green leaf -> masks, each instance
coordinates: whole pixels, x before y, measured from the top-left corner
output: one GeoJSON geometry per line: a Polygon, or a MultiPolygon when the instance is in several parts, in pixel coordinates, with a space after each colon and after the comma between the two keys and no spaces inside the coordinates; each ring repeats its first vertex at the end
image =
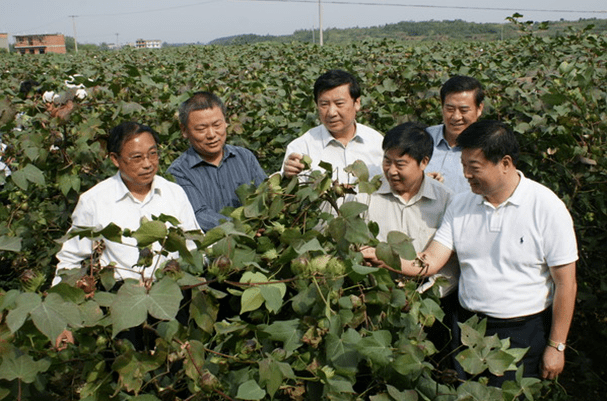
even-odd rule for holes
{"type": "Polygon", "coordinates": [[[59,176],[57,180],[59,188],[65,197],[73,189],[75,193],[80,193],[81,180],[77,175],[69,174],[65,174],[59,176]]]}
{"type": "Polygon", "coordinates": [[[86,327],[95,327],[104,316],[104,315],[98,303],[93,301],[88,301],[83,304],[79,306],[80,314],[83,320],[83,325],[86,327]]]}
{"type": "Polygon", "coordinates": [[[392,337],[389,331],[383,330],[372,332],[371,336],[365,337],[358,342],[357,346],[358,352],[370,360],[382,367],[388,366],[391,362],[392,356],[392,348],[391,343],[392,337]]]}
{"type": "Polygon", "coordinates": [[[494,387],[485,385],[478,382],[472,381],[468,381],[460,385],[457,389],[458,400],[475,401],[500,400],[502,399],[502,393],[501,389],[494,387]]]}
{"type": "Polygon", "coordinates": [[[16,307],[8,313],[6,320],[8,328],[14,333],[23,325],[30,312],[40,305],[41,301],[41,296],[35,293],[26,292],[18,295],[15,300],[16,307]]]}
{"type": "Polygon", "coordinates": [[[330,391],[340,394],[354,394],[355,392],[350,381],[344,379],[338,376],[334,376],[333,378],[328,379],[328,383],[330,391]]]}
{"type": "Polygon", "coordinates": [[[359,335],[356,342],[350,342],[351,338],[348,337],[352,335],[351,331],[358,334],[355,330],[350,329],[340,337],[334,334],[330,333],[325,337],[326,341],[326,350],[327,358],[333,363],[336,368],[347,369],[352,371],[356,371],[356,368],[359,362],[360,358],[355,346],[361,339],[359,335]]]}
{"type": "Polygon", "coordinates": [[[125,280],[124,284],[120,287],[110,308],[113,333],[112,335],[113,339],[119,332],[129,328],[141,325],[147,319],[147,296],[145,288],[142,284],[134,280],[125,280]]]}
{"type": "Polygon", "coordinates": [[[515,358],[508,353],[502,350],[498,350],[491,353],[486,357],[486,361],[489,371],[493,374],[498,376],[502,376],[506,370],[508,370],[515,358]]]}
{"type": "Polygon", "coordinates": [[[194,340],[190,340],[186,345],[186,357],[184,362],[185,370],[185,374],[190,378],[196,382],[198,382],[201,378],[200,374],[203,370],[205,363],[206,352],[204,345],[200,341],[194,340]]]}
{"type": "Polygon", "coordinates": [[[131,234],[137,241],[139,247],[145,247],[157,241],[161,241],[167,236],[168,232],[166,225],[162,222],[157,220],[153,220],[151,221],[143,221],[140,227],[136,231],[131,234]]]}
{"type": "Polygon", "coordinates": [[[109,240],[113,242],[120,243],[122,243],[122,229],[114,223],[111,223],[98,232],[98,234],[109,240]]]}
{"type": "Polygon", "coordinates": [[[247,400],[259,400],[265,397],[266,393],[258,384],[255,380],[250,380],[241,384],[238,388],[236,398],[247,400]]]}
{"type": "Polygon", "coordinates": [[[3,235],[1,236],[0,237],[0,251],[5,251],[20,252],[21,250],[22,243],[22,239],[18,237],[12,237],[4,235],[3,235]]]}
{"type": "Polygon", "coordinates": [[[274,397],[274,395],[283,383],[284,378],[294,378],[295,376],[293,370],[289,364],[277,361],[272,358],[265,358],[259,362],[259,384],[266,387],[266,391],[270,397],[274,397]]]}
{"type": "Polygon", "coordinates": [[[395,370],[402,375],[410,375],[416,378],[422,374],[424,367],[424,353],[417,347],[412,345],[408,345],[399,351],[403,352],[403,354],[397,356],[393,365],[395,370]]]}
{"type": "Polygon", "coordinates": [[[198,326],[204,331],[209,334],[212,334],[214,330],[214,324],[217,318],[219,308],[214,301],[214,298],[204,292],[198,292],[193,298],[190,307],[190,312],[192,317],[198,326]]]}
{"type": "Polygon", "coordinates": [[[176,282],[169,277],[165,277],[160,281],[154,284],[149,292],[147,299],[147,308],[150,315],[160,320],[167,320],[174,319],[178,312],[180,303],[183,297],[181,290],[176,282]]]}
{"type": "Polygon", "coordinates": [[[295,320],[283,321],[276,321],[264,329],[263,331],[269,335],[271,340],[284,342],[284,349],[288,352],[293,351],[302,345],[302,333],[299,329],[300,319],[293,319],[295,320]]]}
{"type": "Polygon", "coordinates": [[[11,177],[17,186],[24,190],[27,190],[29,181],[30,182],[43,186],[45,185],[45,181],[43,172],[38,168],[32,164],[27,164],[25,167],[12,173],[11,177]]]}
{"type": "Polygon", "coordinates": [[[261,291],[258,287],[252,287],[245,290],[242,295],[241,300],[241,307],[240,314],[242,314],[249,311],[253,311],[258,309],[262,306],[264,302],[264,298],[261,291]]]}
{"type": "Polygon", "coordinates": [[[297,253],[301,255],[307,252],[320,251],[324,253],[325,251],[324,249],[317,238],[314,238],[311,240],[301,244],[300,246],[296,246],[294,247],[297,253]]]}
{"type": "Polygon", "coordinates": [[[262,296],[266,303],[266,308],[271,312],[277,313],[282,306],[284,294],[286,293],[286,286],[283,282],[278,284],[263,285],[258,287],[260,291],[262,296]]]}
{"type": "Polygon", "coordinates": [[[33,383],[39,374],[47,371],[51,364],[50,360],[46,359],[35,361],[28,355],[23,355],[17,356],[13,351],[8,354],[6,352],[2,357],[2,362],[0,365],[0,379],[4,379],[10,381],[18,379],[26,383],[33,383]]]}
{"type": "Polygon", "coordinates": [[[413,260],[417,255],[413,246],[411,238],[402,232],[396,231],[390,231],[387,236],[387,242],[396,253],[402,258],[409,260],[413,260]]]}
{"type": "Polygon", "coordinates": [[[389,395],[396,401],[418,401],[419,398],[417,392],[414,390],[406,390],[401,392],[395,387],[391,385],[387,384],[386,387],[389,395]]]}
{"type": "Polygon", "coordinates": [[[385,263],[394,269],[400,270],[401,266],[401,261],[399,256],[393,249],[389,244],[382,242],[376,246],[376,254],[377,258],[385,263]]]}
{"type": "Polygon", "coordinates": [[[123,115],[128,115],[126,116],[136,113],[140,113],[145,112],[145,108],[138,103],[134,102],[120,102],[116,111],[123,115]]]}
{"type": "Polygon", "coordinates": [[[369,173],[368,168],[365,163],[361,160],[356,160],[354,163],[348,166],[344,170],[347,172],[351,173],[361,181],[366,182],[369,180],[369,173]]]}
{"type": "Polygon", "coordinates": [[[222,227],[229,223],[225,223],[222,225],[214,228],[205,233],[204,239],[201,244],[200,248],[205,248],[215,243],[225,237],[226,237],[226,234],[222,227]]]}
{"type": "Polygon", "coordinates": [[[359,265],[360,264],[353,264],[352,269],[355,273],[362,275],[366,275],[372,273],[373,273],[379,270],[379,268],[375,267],[359,265]]]}
{"type": "Polygon", "coordinates": [[[361,213],[365,212],[368,208],[366,204],[352,201],[353,202],[345,202],[339,209],[340,214],[343,218],[348,219],[355,216],[359,216],[361,213]]]}
{"type": "Polygon", "coordinates": [[[33,322],[40,332],[46,335],[53,344],[56,339],[66,328],[69,323],[73,327],[80,327],[82,322],[79,309],[77,305],[71,302],[67,302],[62,299],[60,295],[54,293],[50,293],[43,302],[34,309],[31,313],[33,322]]]}
{"type": "Polygon", "coordinates": [[[20,291],[13,289],[14,290],[10,290],[5,293],[0,293],[0,312],[5,310],[8,309],[13,309],[15,306],[16,300],[19,296],[21,293],[20,291]]]}

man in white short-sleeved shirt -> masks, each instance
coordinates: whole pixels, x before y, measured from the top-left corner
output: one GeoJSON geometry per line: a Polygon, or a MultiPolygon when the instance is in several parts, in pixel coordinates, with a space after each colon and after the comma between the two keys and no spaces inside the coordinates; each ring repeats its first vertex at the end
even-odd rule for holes
{"type": "MultiPolygon", "coordinates": [[[[462,164],[472,192],[456,195],[446,212],[443,221],[432,242],[416,261],[402,260],[402,271],[408,275],[430,275],[438,272],[453,252],[457,253],[460,265],[459,298],[461,306],[458,318],[462,321],[475,314],[487,319],[487,335],[497,334],[501,339],[510,338],[512,348],[530,348],[523,358],[524,375],[552,379],[562,372],[565,360],[564,350],[573,314],[577,288],[575,270],[578,257],[575,233],[571,217],[562,201],[549,189],[525,177],[516,168],[519,150],[515,136],[505,124],[495,121],[481,121],[473,124],[458,137],[457,143],[462,149],[462,164]]],[[[490,376],[490,385],[500,385],[505,380],[514,380],[514,371],[507,371],[503,377],[490,376]]],[[[365,256],[368,260],[376,261],[375,255],[369,251],[365,256]]]]}
{"type": "Polygon", "coordinates": [[[284,176],[288,178],[304,172],[305,166],[302,162],[303,155],[307,155],[312,159],[311,170],[318,170],[320,162],[329,162],[333,168],[333,178],[342,183],[351,183],[356,179],[344,171],[344,168],[358,160],[362,160],[368,167],[370,177],[382,174],[381,163],[383,152],[381,145],[383,138],[382,134],[371,128],[356,122],[356,113],[360,110],[361,93],[360,88],[355,78],[350,73],[340,70],[330,70],[319,77],[314,86],[314,95],[320,119],[322,124],[309,130],[300,137],[291,142],[287,147],[281,171],[284,176]]]}

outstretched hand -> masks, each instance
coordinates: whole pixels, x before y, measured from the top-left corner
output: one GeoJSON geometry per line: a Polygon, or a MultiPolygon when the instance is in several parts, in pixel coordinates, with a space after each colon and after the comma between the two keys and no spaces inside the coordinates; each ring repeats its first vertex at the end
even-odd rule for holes
{"type": "Polygon", "coordinates": [[[285,162],[284,169],[284,175],[286,178],[290,178],[298,174],[304,170],[305,166],[302,162],[302,155],[298,153],[292,153],[288,155],[288,156],[285,162]]]}

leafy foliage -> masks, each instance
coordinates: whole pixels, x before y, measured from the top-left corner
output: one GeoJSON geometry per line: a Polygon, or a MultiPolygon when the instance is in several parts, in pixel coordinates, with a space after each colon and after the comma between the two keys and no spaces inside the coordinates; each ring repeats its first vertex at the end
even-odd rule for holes
{"type": "MultiPolygon", "coordinates": [[[[539,36],[516,15],[511,19],[521,32],[519,39],[497,42],[441,43],[413,46],[387,40],[321,47],[304,44],[268,44],[171,48],[160,51],[80,52],[76,54],[35,57],[4,55],[0,58],[0,128],[6,148],[2,158],[13,174],[0,177],[0,280],[3,290],[0,296],[0,399],[199,399],[473,399],[515,399],[520,395],[536,398],[543,384],[520,376],[496,390],[475,379],[454,388],[438,359],[437,346],[426,337],[425,328],[443,320],[436,293],[418,294],[415,279],[398,288],[387,270],[362,266],[359,246],[376,242],[376,226],[359,219],[364,206],[339,200],[349,189],[332,183],[329,172],[314,172],[305,183],[273,176],[258,188],[240,187],[242,207],[225,211],[232,219],[202,236],[167,229],[168,215],[148,222],[133,234],[113,226],[92,235],[115,238],[121,234],[135,236],[142,247],[158,240],[183,256],[158,270],[155,283],[126,282],[117,290],[110,269],[81,271],[82,277],[90,277],[77,286],[78,276],[49,289],[57,252],[79,194],[114,172],[105,152],[107,133],[118,121],[135,119],[157,128],[161,136],[161,171],[188,146],[182,141],[174,111],[195,90],[212,90],[225,100],[229,109],[230,142],[253,150],[268,174],[279,169],[286,144],[317,122],[310,88],[318,75],[329,68],[344,68],[356,74],[364,90],[359,121],[384,131],[405,120],[418,120],[431,124],[440,121],[439,87],[452,74],[474,75],[487,87],[486,117],[502,119],[514,126],[523,148],[520,170],[554,190],[565,201],[574,217],[581,255],[579,308],[574,330],[596,333],[597,342],[580,341],[573,331],[569,347],[580,350],[566,370],[579,372],[579,381],[595,386],[604,376],[604,361],[595,360],[595,371],[586,367],[588,358],[604,354],[606,308],[604,266],[607,233],[605,133],[607,129],[605,48],[607,37],[587,30],[567,32],[555,37],[539,36]],[[90,95],[81,101],[62,84],[66,77],[81,73],[90,95]],[[75,342],[59,352],[52,345],[66,327],[74,334],[75,342]],[[60,97],[50,104],[42,100],[40,89],[59,91],[60,97]],[[19,93],[20,82],[31,78],[39,82],[34,91],[19,93]],[[199,250],[190,254],[183,245],[186,239],[196,241],[199,250]]],[[[473,375],[485,369],[498,373],[511,368],[522,352],[483,334],[482,323],[467,322],[463,364],[473,375]]],[[[406,238],[396,235],[378,247],[386,260],[409,252],[406,238]]],[[[350,169],[360,180],[360,190],[372,191],[376,183],[356,164],[350,169]]]]}

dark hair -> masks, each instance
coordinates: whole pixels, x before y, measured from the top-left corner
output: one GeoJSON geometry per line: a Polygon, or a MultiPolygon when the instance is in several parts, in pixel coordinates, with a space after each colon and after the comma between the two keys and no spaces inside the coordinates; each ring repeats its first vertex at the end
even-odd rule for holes
{"type": "Polygon", "coordinates": [[[440,90],[441,104],[444,104],[446,96],[450,94],[471,91],[475,91],[475,102],[477,107],[479,108],[484,99],[484,93],[482,85],[477,79],[467,76],[457,75],[452,77],[444,83],[440,90]]]}
{"type": "Polygon", "coordinates": [[[158,145],[159,141],[158,133],[154,131],[151,127],[135,122],[123,122],[111,130],[107,143],[108,152],[113,153],[120,154],[123,146],[127,141],[136,136],[146,132],[152,135],[157,145],[158,145]]]}
{"type": "Polygon", "coordinates": [[[181,125],[185,127],[187,124],[189,116],[192,111],[211,109],[215,107],[220,108],[225,118],[227,112],[226,107],[220,98],[216,95],[210,92],[204,91],[200,91],[195,93],[187,100],[182,103],[179,107],[179,120],[181,125]]]}
{"type": "Polygon", "coordinates": [[[335,70],[330,70],[318,77],[314,85],[314,99],[316,104],[318,101],[318,97],[324,92],[345,84],[349,85],[350,96],[355,100],[361,96],[361,92],[360,87],[355,77],[346,71],[334,69],[335,70]]]}
{"type": "Polygon", "coordinates": [[[495,165],[508,154],[511,158],[515,167],[519,158],[519,145],[515,135],[509,127],[503,122],[491,120],[476,121],[468,127],[457,137],[456,141],[457,145],[463,149],[481,149],[486,159],[495,165]]]}
{"type": "Polygon", "coordinates": [[[427,125],[416,122],[407,122],[390,129],[385,135],[382,144],[382,149],[386,152],[390,150],[397,149],[400,153],[400,157],[406,154],[420,163],[426,157],[431,160],[434,146],[433,140],[429,133],[426,131],[427,125]]]}
{"type": "Polygon", "coordinates": [[[29,80],[22,81],[20,84],[19,93],[26,95],[41,84],[37,81],[32,79],[27,79],[29,80]]]}

